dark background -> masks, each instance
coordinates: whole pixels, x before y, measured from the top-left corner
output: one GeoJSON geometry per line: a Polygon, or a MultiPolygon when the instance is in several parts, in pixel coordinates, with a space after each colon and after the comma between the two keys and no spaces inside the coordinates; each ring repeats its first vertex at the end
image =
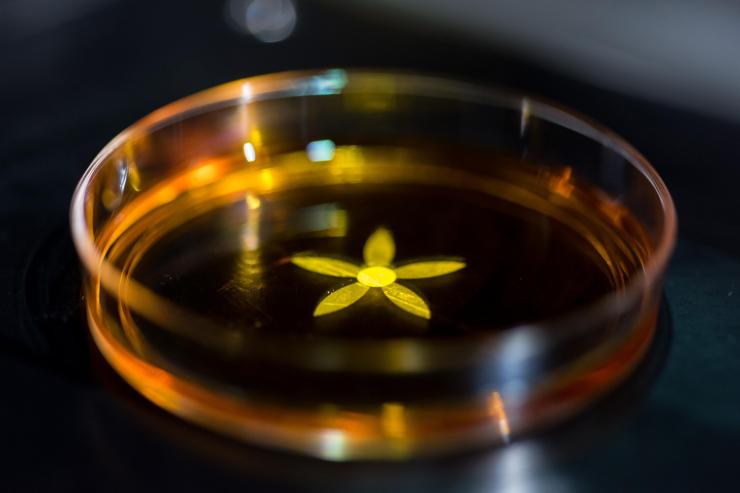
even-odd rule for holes
{"type": "Polygon", "coordinates": [[[64,2],[0,0],[0,252],[3,258],[0,279],[0,491],[204,491],[458,491],[593,491],[738,490],[740,454],[740,226],[740,120],[721,120],[604,90],[557,74],[500,51],[439,33],[414,22],[386,23],[382,11],[369,17],[327,2],[298,2],[298,27],[285,41],[267,45],[227,24],[222,1],[157,1],[71,0],[64,2]],[[647,362],[630,382],[584,415],[540,436],[526,437],[505,448],[442,460],[397,465],[329,464],[250,448],[215,436],[168,416],[134,394],[106,365],[90,344],[80,311],[78,263],[67,232],[67,209],[75,183],[93,157],[117,132],[157,107],[186,95],[236,78],[275,71],[327,67],[393,67],[439,73],[516,89],[557,100],[609,126],[641,150],[663,176],[676,200],[680,225],[679,245],[667,277],[658,341],[647,362]]]}

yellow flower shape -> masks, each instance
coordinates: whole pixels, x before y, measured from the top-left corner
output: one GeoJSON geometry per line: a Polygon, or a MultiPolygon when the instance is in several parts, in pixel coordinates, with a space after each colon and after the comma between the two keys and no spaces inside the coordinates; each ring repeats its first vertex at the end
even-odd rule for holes
{"type": "Polygon", "coordinates": [[[417,261],[398,266],[392,266],[396,248],[393,236],[389,230],[381,227],[375,230],[365,243],[363,251],[364,264],[360,265],[329,257],[322,257],[309,254],[299,254],[292,257],[292,263],[305,270],[324,275],[343,278],[355,278],[357,282],[340,288],[331,292],[320,301],[313,314],[316,317],[339,311],[357,302],[371,289],[380,289],[391,302],[403,310],[416,316],[428,319],[432,316],[430,308],[422,298],[409,288],[395,281],[399,279],[403,280],[431,278],[452,273],[462,269],[466,266],[465,262],[458,260],[417,261]]]}

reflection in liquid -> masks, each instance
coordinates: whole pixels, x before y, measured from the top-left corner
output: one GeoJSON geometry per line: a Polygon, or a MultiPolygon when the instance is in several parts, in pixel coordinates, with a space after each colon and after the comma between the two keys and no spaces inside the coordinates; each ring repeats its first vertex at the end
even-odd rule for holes
{"type": "Polygon", "coordinates": [[[289,223],[288,228],[291,231],[296,231],[303,235],[310,235],[314,237],[321,237],[338,238],[345,237],[347,233],[348,221],[346,209],[337,203],[326,203],[301,208],[288,218],[289,223]]]}
{"type": "Polygon", "coordinates": [[[252,194],[247,194],[245,202],[247,211],[247,220],[245,224],[244,241],[244,247],[247,252],[254,252],[260,247],[260,230],[261,208],[261,200],[252,194]]]}
{"type": "MultiPolygon", "coordinates": [[[[260,198],[252,193],[248,193],[244,200],[244,215],[246,216],[241,237],[242,244],[241,253],[232,278],[220,288],[225,296],[237,297],[239,302],[256,310],[264,285],[264,263],[262,253],[262,231],[265,214],[269,213],[266,209],[269,205],[269,200],[260,198]]],[[[347,211],[336,203],[327,203],[303,208],[295,212],[291,217],[286,219],[291,224],[282,226],[291,231],[298,231],[301,235],[314,237],[337,238],[346,236],[347,228],[347,211]]],[[[271,223],[271,227],[276,227],[275,223],[271,223]]]]}

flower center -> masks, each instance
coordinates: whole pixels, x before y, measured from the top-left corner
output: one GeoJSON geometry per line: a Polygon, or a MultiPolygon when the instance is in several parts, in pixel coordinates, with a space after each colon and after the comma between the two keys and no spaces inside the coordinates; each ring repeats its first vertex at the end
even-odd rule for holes
{"type": "Polygon", "coordinates": [[[397,278],[396,273],[390,268],[379,266],[373,266],[362,269],[357,275],[357,280],[362,284],[369,287],[383,287],[392,284],[397,278]]]}

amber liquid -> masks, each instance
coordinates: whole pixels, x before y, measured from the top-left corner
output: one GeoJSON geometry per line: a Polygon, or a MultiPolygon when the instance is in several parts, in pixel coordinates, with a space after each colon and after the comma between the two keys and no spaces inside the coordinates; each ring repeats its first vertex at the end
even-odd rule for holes
{"type": "MultiPolygon", "coordinates": [[[[279,388],[274,367],[254,364],[232,345],[259,344],[261,338],[314,341],[324,339],[362,341],[407,338],[447,340],[493,332],[563,315],[621,288],[641,270],[650,247],[646,236],[629,212],[600,191],[573,177],[569,168],[545,168],[496,156],[456,155],[465,166],[455,167],[449,154],[426,155],[406,149],[339,147],[329,162],[310,162],[303,152],[274,157],[269,162],[247,164],[242,155],[226,156],[189,171],[134,197],[119,212],[120,219],[99,237],[107,259],[121,271],[119,292],[100,291],[95,303],[110,315],[120,341],[142,357],[183,374],[244,390],[279,388]],[[321,275],[298,268],[290,259],[302,251],[363,264],[363,244],[379,226],[392,232],[396,248],[394,262],[446,258],[464,259],[465,268],[441,277],[401,281],[422,295],[430,310],[429,319],[407,313],[388,301],[380,289],[372,289],[355,304],[325,316],[313,315],[318,302],[328,293],[355,280],[321,275]]],[[[303,395],[299,383],[291,398],[314,398],[323,386],[315,380],[303,395]]],[[[369,401],[378,396],[365,386],[354,398],[369,401]]],[[[385,382],[381,401],[399,398],[385,382]]],[[[342,387],[341,396],[350,396],[356,389],[342,387]]],[[[323,382],[334,389],[335,382],[323,382]]]]}

